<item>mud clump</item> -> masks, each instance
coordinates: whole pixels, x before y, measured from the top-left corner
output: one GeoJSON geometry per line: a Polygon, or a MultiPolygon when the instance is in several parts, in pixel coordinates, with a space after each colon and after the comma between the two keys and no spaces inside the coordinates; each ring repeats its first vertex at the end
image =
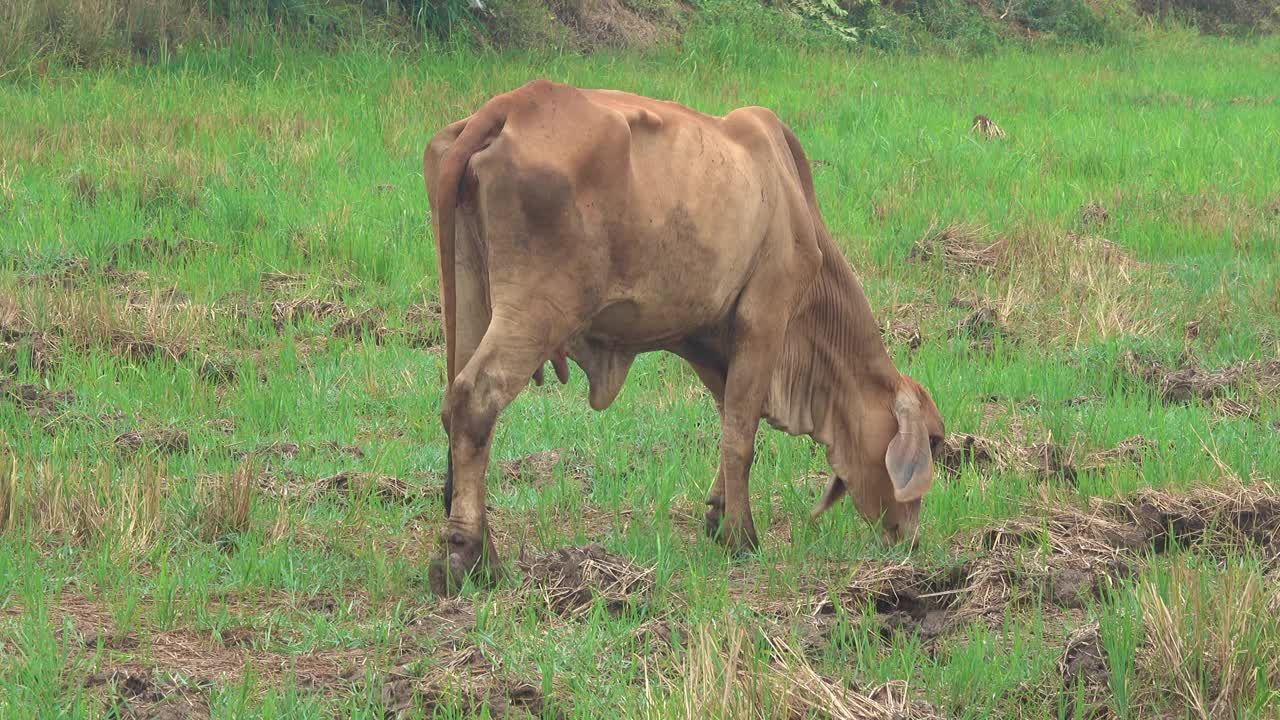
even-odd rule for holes
{"type": "Polygon", "coordinates": [[[565,617],[580,618],[589,612],[594,602],[601,601],[609,612],[619,612],[632,602],[648,595],[654,585],[654,568],[641,567],[622,557],[608,552],[600,543],[585,546],[565,548],[518,562],[525,577],[525,590],[530,594],[541,598],[552,612],[565,617]]]}
{"type": "MultiPolygon", "coordinates": [[[[445,693],[437,691],[424,692],[424,704],[432,713],[451,707],[460,707],[467,717],[479,716],[486,707],[491,718],[539,718],[548,717],[546,703],[541,691],[531,683],[517,681],[509,684],[493,683],[487,687],[465,690],[451,701],[445,693]]],[[[562,712],[552,710],[549,716],[555,718],[565,717],[562,712]]]]}
{"type": "Polygon", "coordinates": [[[352,445],[343,445],[334,441],[325,441],[313,444],[301,444],[284,441],[263,443],[248,451],[240,450],[234,450],[230,453],[234,459],[242,459],[249,457],[264,459],[278,458],[290,460],[296,459],[305,453],[309,455],[325,452],[344,455],[356,459],[363,459],[365,454],[362,448],[352,445]]]}
{"type": "Polygon", "coordinates": [[[1131,351],[1124,354],[1120,360],[1121,367],[1130,374],[1154,388],[1161,401],[1170,404],[1186,404],[1196,401],[1211,403],[1216,399],[1231,399],[1226,396],[1253,385],[1264,394],[1280,393],[1280,359],[1240,362],[1217,369],[1204,369],[1191,360],[1176,368],[1168,367],[1156,360],[1131,351]]]}
{"type": "Polygon", "coordinates": [[[275,301],[270,304],[270,315],[277,332],[283,332],[286,326],[299,324],[308,319],[322,320],[334,317],[345,319],[350,319],[354,314],[346,305],[338,301],[311,299],[301,299],[289,301],[275,301]]]}
{"type": "Polygon", "coordinates": [[[206,718],[210,716],[207,695],[209,683],[198,681],[192,686],[165,679],[150,670],[129,667],[95,673],[86,678],[85,685],[88,690],[101,692],[107,716],[131,720],[180,720],[190,718],[206,718]]]}
{"type": "Polygon", "coordinates": [[[962,224],[952,224],[938,230],[935,225],[925,232],[925,236],[912,247],[907,259],[914,262],[932,262],[938,257],[947,268],[969,273],[994,270],[1006,260],[1006,243],[1003,239],[992,242],[986,242],[987,229],[978,226],[962,224]]]}
{"type": "Polygon", "coordinates": [[[187,452],[190,448],[189,434],[184,430],[173,428],[166,428],[157,430],[125,432],[117,436],[113,443],[116,448],[122,452],[128,454],[136,453],[145,449],[157,453],[180,453],[187,452]]]}
{"type": "Polygon", "coordinates": [[[386,501],[401,504],[409,504],[423,497],[423,493],[399,478],[392,476],[382,476],[346,470],[319,480],[317,484],[322,490],[333,493],[344,499],[348,499],[352,493],[364,489],[371,489],[374,494],[386,501]]]}
{"type": "Polygon", "coordinates": [[[59,355],[60,343],[56,336],[46,332],[21,329],[14,327],[0,326],[0,373],[17,374],[22,366],[22,360],[26,358],[31,369],[38,373],[45,373],[53,368],[59,355]]]}
{"type": "Polygon", "coordinates": [[[0,396],[20,406],[32,415],[46,415],[58,412],[74,402],[75,396],[73,392],[68,390],[58,391],[31,384],[14,384],[0,379],[0,396]]]}
{"type": "Polygon", "coordinates": [[[109,265],[116,266],[129,254],[145,258],[173,259],[190,256],[201,250],[214,248],[213,243],[184,236],[168,236],[160,237],[152,235],[145,235],[134,239],[113,250],[108,261],[109,265]]]}
{"type": "Polygon", "coordinates": [[[924,341],[918,324],[908,320],[893,319],[881,324],[880,331],[883,338],[889,342],[904,345],[912,352],[916,351],[922,346],[924,341]]]}
{"type": "Polygon", "coordinates": [[[1081,460],[1077,461],[1073,452],[1064,446],[1049,442],[1035,443],[1027,446],[965,433],[953,433],[945,438],[938,461],[946,474],[957,475],[966,464],[972,466],[980,473],[989,475],[995,472],[1019,472],[1046,479],[1058,479],[1075,484],[1080,472],[1098,472],[1117,464],[1141,465],[1144,455],[1155,448],[1155,443],[1142,436],[1131,437],[1110,448],[1090,452],[1081,460]]]}
{"type": "Polygon", "coordinates": [[[406,313],[404,318],[406,339],[410,347],[425,349],[443,346],[445,342],[443,323],[443,312],[441,306],[436,302],[412,305],[406,313]]]}
{"type": "Polygon", "coordinates": [[[1091,499],[1087,510],[1063,506],[1042,507],[1043,516],[1033,520],[1013,520],[986,530],[982,546],[994,549],[1004,544],[1049,545],[1054,554],[1084,559],[1109,559],[1114,566],[1127,557],[1136,560],[1141,553],[1165,553],[1180,547],[1194,547],[1206,552],[1223,555],[1252,547],[1264,550],[1271,557],[1280,556],[1280,497],[1269,487],[1205,488],[1181,494],[1146,489],[1121,500],[1091,499]]]}
{"type": "MultiPolygon", "coordinates": [[[[876,614],[875,619],[882,637],[888,642],[894,641],[897,636],[917,634],[924,640],[931,640],[947,633],[957,624],[973,616],[956,612],[968,585],[969,566],[961,565],[930,571],[901,563],[877,566],[869,564],[846,588],[840,600],[848,608],[855,608],[866,602],[873,603],[876,614]]],[[[827,601],[818,605],[817,612],[821,614],[834,613],[834,603],[827,601]]]]}
{"type": "Polygon", "coordinates": [[[334,337],[347,337],[358,343],[367,339],[380,346],[391,335],[391,331],[382,323],[383,317],[382,311],[376,308],[370,308],[343,319],[334,324],[331,332],[334,337]]]}
{"type": "Polygon", "coordinates": [[[1109,717],[1106,707],[1111,677],[1097,622],[1074,629],[1066,638],[1063,651],[1058,661],[1058,670],[1061,677],[1067,701],[1073,705],[1070,709],[1071,717],[1109,717]],[[1084,692],[1083,700],[1087,707],[1073,707],[1077,700],[1074,690],[1079,686],[1084,692]]]}
{"type": "Polygon", "coordinates": [[[542,489],[553,481],[555,470],[563,466],[568,476],[580,486],[585,488],[591,479],[591,466],[590,461],[562,448],[534,453],[520,458],[501,461],[498,465],[499,471],[504,482],[510,485],[522,484],[542,489]]]}
{"type": "Polygon", "coordinates": [[[1081,226],[1085,228],[1092,228],[1104,225],[1110,221],[1110,213],[1102,204],[1095,201],[1083,205],[1078,212],[1079,221],[1081,226]]]}
{"type": "Polygon", "coordinates": [[[108,262],[103,266],[95,268],[85,256],[75,256],[63,259],[55,268],[46,272],[32,273],[22,276],[21,283],[28,287],[42,287],[68,290],[102,281],[109,285],[120,286],[136,285],[147,281],[149,277],[146,272],[122,270],[117,267],[114,262],[108,262]]]}
{"type": "Polygon", "coordinates": [[[957,433],[946,438],[938,460],[946,472],[956,476],[967,463],[983,474],[990,474],[994,472],[1021,472],[1048,479],[1063,479],[1069,482],[1075,482],[1077,476],[1076,467],[1069,451],[1062,446],[1047,442],[1024,446],[969,434],[957,433]]]}

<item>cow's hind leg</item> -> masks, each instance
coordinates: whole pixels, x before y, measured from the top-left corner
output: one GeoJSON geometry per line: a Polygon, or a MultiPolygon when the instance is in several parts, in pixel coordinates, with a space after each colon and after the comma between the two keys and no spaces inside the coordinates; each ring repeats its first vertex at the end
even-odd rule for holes
{"type": "Polygon", "coordinates": [[[518,321],[503,321],[495,317],[475,352],[447,390],[443,415],[449,440],[451,498],[447,526],[443,534],[443,556],[430,563],[429,576],[433,591],[442,596],[456,592],[467,576],[486,584],[496,579],[499,564],[488,528],[485,507],[485,481],[493,430],[499,415],[528,383],[532,373],[546,361],[548,352],[536,336],[522,330],[518,321]]]}
{"type": "MultiPolygon", "coordinates": [[[[705,531],[708,536],[714,538],[719,537],[725,507],[724,496],[725,485],[723,467],[722,463],[718,466],[715,480],[707,501],[709,509],[705,515],[705,531]]],[[[685,358],[689,363],[712,396],[721,418],[722,426],[724,421],[724,393],[726,377],[723,370],[701,364],[685,358]]]]}

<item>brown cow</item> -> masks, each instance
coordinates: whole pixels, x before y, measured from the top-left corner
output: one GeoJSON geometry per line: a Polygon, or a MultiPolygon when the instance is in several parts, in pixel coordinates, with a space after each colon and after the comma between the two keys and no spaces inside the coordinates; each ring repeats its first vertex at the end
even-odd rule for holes
{"type": "Polygon", "coordinates": [[[713,395],[721,415],[720,467],[708,504],[706,531],[735,550],[758,546],[749,503],[748,478],[760,418],[791,435],[808,434],[825,447],[834,472],[812,515],[825,511],[848,492],[863,517],[880,523],[891,541],[913,536],[944,427],[930,394],[893,366],[858,280],[830,236],[818,209],[809,163],[795,135],[770,110],[752,106],[715,118],[672,103],[610,90],[590,90],[539,80],[491,99],[474,114],[443,129],[431,140],[423,161],[439,254],[446,331],[448,384],[441,418],[450,443],[443,556],[429,572],[436,592],[450,592],[471,572],[484,581],[497,565],[485,512],[485,482],[492,432],[499,415],[532,378],[540,384],[544,365],[551,361],[561,382],[567,381],[567,356],[588,375],[590,406],[601,411],[615,400],[637,353],[665,350],[686,359],[713,395]]]}

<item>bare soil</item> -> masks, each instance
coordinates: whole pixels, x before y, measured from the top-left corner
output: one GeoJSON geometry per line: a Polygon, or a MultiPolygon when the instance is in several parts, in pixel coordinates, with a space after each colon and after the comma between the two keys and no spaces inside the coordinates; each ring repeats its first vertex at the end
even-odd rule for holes
{"type": "Polygon", "coordinates": [[[124,453],[133,454],[144,450],[160,453],[180,453],[187,452],[190,448],[190,439],[187,431],[176,428],[165,428],[143,431],[133,431],[122,433],[115,438],[114,444],[117,449],[124,453]]]}
{"type": "Polygon", "coordinates": [[[1114,447],[1088,452],[1078,459],[1074,450],[1049,441],[1027,445],[964,433],[954,433],[945,438],[939,460],[944,472],[955,475],[968,464],[984,475],[1008,471],[1024,472],[1044,479],[1059,480],[1075,483],[1080,472],[1099,472],[1112,465],[1127,464],[1140,465],[1146,453],[1154,449],[1154,443],[1141,435],[1128,438],[1114,447]]]}
{"type": "Polygon", "coordinates": [[[1230,414],[1256,414],[1256,408],[1251,408],[1230,397],[1249,387],[1253,387],[1265,394],[1280,393],[1280,359],[1238,362],[1221,368],[1210,369],[1202,368],[1193,358],[1186,358],[1176,367],[1167,366],[1156,359],[1128,351],[1120,360],[1122,369],[1152,387],[1163,402],[1171,404],[1185,404],[1197,401],[1209,403],[1228,399],[1240,407],[1229,405],[1230,414]]]}
{"type": "Polygon", "coordinates": [[[33,415],[45,415],[58,412],[74,402],[75,396],[73,392],[68,390],[53,390],[32,384],[17,384],[0,378],[0,396],[18,405],[33,415]]]}
{"type": "Polygon", "coordinates": [[[22,328],[15,326],[0,326],[0,373],[16,374],[20,370],[22,358],[27,358],[31,368],[38,373],[45,373],[52,369],[59,356],[60,344],[58,338],[50,333],[22,328]]]}
{"type": "Polygon", "coordinates": [[[654,568],[641,567],[622,557],[608,552],[602,545],[592,544],[587,546],[564,548],[522,560],[518,564],[525,575],[525,589],[530,595],[540,597],[551,611],[561,616],[580,617],[586,614],[597,600],[601,601],[609,612],[620,612],[630,603],[643,600],[653,588],[654,568]]]}

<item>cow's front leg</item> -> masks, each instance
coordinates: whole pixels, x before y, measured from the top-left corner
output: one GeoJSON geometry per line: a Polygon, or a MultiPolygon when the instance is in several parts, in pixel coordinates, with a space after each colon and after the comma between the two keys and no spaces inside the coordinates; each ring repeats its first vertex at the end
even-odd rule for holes
{"type": "Polygon", "coordinates": [[[721,457],[718,482],[723,488],[723,518],[720,523],[720,541],[736,552],[754,551],[759,545],[750,507],[749,478],[754,456],[754,445],[762,410],[773,370],[776,365],[776,349],[780,343],[781,331],[773,322],[753,326],[745,323],[737,336],[742,339],[737,353],[730,363],[725,389],[722,417],[721,457]]]}
{"type": "Polygon", "coordinates": [[[532,373],[545,359],[541,349],[530,345],[528,333],[513,332],[510,324],[495,320],[474,354],[447,390],[443,419],[449,439],[451,479],[447,484],[450,495],[447,525],[442,535],[442,554],[430,564],[429,578],[433,591],[440,595],[455,594],[468,576],[480,584],[491,585],[500,575],[500,563],[489,532],[485,504],[485,477],[489,463],[490,445],[497,418],[527,383],[532,373]]]}
{"type": "Polygon", "coordinates": [[[721,543],[738,552],[754,550],[760,546],[750,508],[749,483],[755,441],[766,400],[782,352],[789,316],[778,309],[791,307],[796,293],[806,285],[805,278],[811,278],[820,257],[815,245],[807,255],[802,242],[791,247],[793,234],[780,232],[774,245],[781,248],[795,247],[801,251],[794,255],[763,260],[738,299],[732,330],[732,353],[728,361],[723,393],[720,471],[723,482],[724,514],[720,530],[721,543]]]}

